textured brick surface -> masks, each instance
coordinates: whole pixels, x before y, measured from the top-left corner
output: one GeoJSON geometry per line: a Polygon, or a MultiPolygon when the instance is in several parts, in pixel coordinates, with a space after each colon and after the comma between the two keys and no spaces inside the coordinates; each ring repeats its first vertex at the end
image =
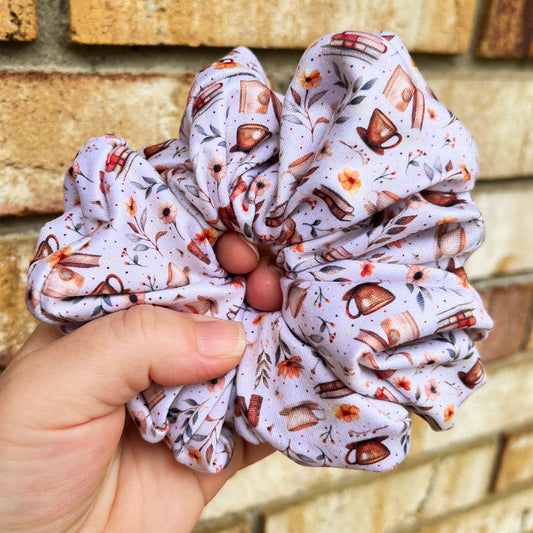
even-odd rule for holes
{"type": "Polygon", "coordinates": [[[27,337],[35,327],[37,323],[26,309],[24,301],[24,289],[28,262],[34,254],[36,235],[18,234],[0,238],[0,366],[5,366],[27,337]]]}
{"type": "Polygon", "coordinates": [[[491,468],[496,448],[495,443],[474,448],[465,453],[458,452],[442,460],[438,459],[406,470],[400,470],[392,475],[376,475],[368,481],[357,486],[329,492],[277,512],[267,515],[265,533],[289,532],[294,533],[307,533],[331,531],[340,532],[388,532],[400,526],[408,526],[419,520],[430,517],[445,511],[449,512],[478,501],[484,497],[487,491],[491,468]],[[477,473],[477,479],[470,475],[473,468],[477,473]]]}
{"type": "Polygon", "coordinates": [[[478,74],[473,70],[469,79],[465,78],[457,79],[450,75],[445,79],[440,76],[431,74],[426,76],[428,82],[438,97],[470,130],[478,146],[480,157],[480,175],[486,178],[496,178],[525,175],[530,176],[533,165],[533,136],[530,126],[533,120],[533,106],[529,105],[533,98],[533,78],[500,79],[496,76],[488,77],[484,74],[478,74]]]}
{"type": "Polygon", "coordinates": [[[480,342],[478,346],[484,362],[510,356],[521,350],[526,348],[531,327],[531,316],[533,309],[533,283],[512,285],[507,287],[494,287],[481,292],[485,307],[495,322],[495,326],[486,340],[480,342]]]}
{"type": "Polygon", "coordinates": [[[205,524],[200,523],[194,528],[192,533],[252,533],[251,523],[247,522],[243,522],[236,525],[228,526],[222,525],[218,526],[214,525],[208,528],[205,524]]]}
{"type": "Polygon", "coordinates": [[[533,3],[529,0],[491,0],[486,3],[481,35],[477,51],[479,56],[484,57],[511,58],[533,57],[533,3]]]}
{"type": "MultiPolygon", "coordinates": [[[[193,76],[121,75],[104,76],[81,74],[7,73],[0,73],[0,100],[2,107],[0,118],[0,162],[3,170],[0,176],[0,215],[58,211],[62,204],[62,175],[82,144],[91,136],[114,132],[125,137],[134,148],[154,143],[177,135],[182,111],[193,76]]],[[[485,82],[471,90],[469,80],[440,81],[429,78],[430,84],[438,87],[442,101],[452,109],[460,108],[466,116],[462,117],[478,139],[485,176],[511,176],[526,172],[533,166],[533,136],[527,137],[528,113],[533,115],[533,106],[514,106],[517,101],[530,101],[533,96],[533,82],[509,81],[506,85],[508,92],[504,93],[500,82],[485,82]],[[499,107],[503,101],[497,97],[510,92],[516,100],[508,100],[506,105],[516,107],[506,114],[499,107]],[[493,130],[486,127],[486,120],[491,111],[498,116],[498,128],[493,130]],[[479,90],[483,95],[492,94],[488,102],[479,102],[479,90]],[[508,146],[509,154],[499,146],[508,146]],[[510,142],[511,133],[516,142],[510,142]]],[[[523,268],[524,257],[509,260],[511,270],[523,268]]],[[[515,246],[521,237],[519,231],[505,247],[515,246]]],[[[495,234],[505,233],[506,229],[494,226],[490,230],[495,234]]],[[[507,271],[503,263],[497,272],[507,271]]],[[[532,254],[533,246],[522,255],[532,254]]],[[[520,249],[514,247],[514,256],[520,249]]],[[[496,204],[489,209],[498,210],[496,204]]]]}
{"type": "Polygon", "coordinates": [[[34,0],[2,0],[0,3],[0,41],[29,41],[34,40],[37,36],[37,24],[34,0]]]}
{"type": "Polygon", "coordinates": [[[533,531],[533,487],[524,490],[501,499],[493,500],[472,510],[423,527],[410,530],[409,533],[526,533],[533,531]]]}
{"type": "Polygon", "coordinates": [[[519,482],[533,482],[533,431],[528,431],[508,436],[505,440],[501,461],[495,483],[495,490],[498,491],[504,490],[519,482]]]}
{"type": "Polygon", "coordinates": [[[274,500],[281,500],[300,495],[304,492],[318,488],[328,483],[334,483],[341,480],[372,479],[372,475],[361,471],[350,471],[341,469],[309,468],[298,465],[280,453],[274,453],[261,462],[255,464],[243,471],[239,472],[226,484],[221,492],[211,501],[202,514],[203,519],[217,518],[227,513],[236,512],[274,500]]]}
{"type": "MultiPolygon", "coordinates": [[[[474,199],[486,222],[486,238],[484,244],[471,257],[466,264],[466,269],[471,279],[488,278],[492,276],[512,273],[525,272],[533,269],[533,212],[531,208],[533,200],[533,183],[524,183],[523,185],[503,188],[480,189],[474,193],[474,199]]],[[[510,314],[507,319],[511,318],[510,314]]]]}
{"type": "Polygon", "coordinates": [[[405,0],[383,0],[379,3],[362,0],[306,0],[259,2],[244,0],[220,0],[216,2],[205,2],[201,0],[102,0],[87,2],[83,0],[70,0],[71,26],[71,37],[73,41],[86,44],[145,45],[165,44],[195,46],[203,45],[224,47],[239,45],[266,48],[303,48],[323,34],[350,29],[361,29],[372,31],[387,29],[397,32],[411,49],[421,52],[460,53],[468,50],[471,38],[476,4],[476,0],[460,0],[444,3],[439,0],[410,1],[407,10],[405,0]]]}
{"type": "Polygon", "coordinates": [[[63,174],[81,146],[92,136],[113,133],[124,136],[134,148],[153,143],[178,135],[181,114],[191,83],[191,77],[115,75],[107,76],[51,73],[0,73],[0,100],[2,107],[0,118],[0,162],[2,169],[0,177],[0,215],[34,212],[54,212],[62,208],[62,184],[63,174]]]}

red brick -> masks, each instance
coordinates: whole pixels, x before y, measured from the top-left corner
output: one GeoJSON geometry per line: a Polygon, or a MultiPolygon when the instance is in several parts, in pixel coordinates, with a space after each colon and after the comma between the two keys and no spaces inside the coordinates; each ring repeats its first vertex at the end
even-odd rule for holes
{"type": "Polygon", "coordinates": [[[486,340],[480,342],[478,346],[483,360],[488,361],[505,358],[514,354],[525,348],[528,340],[531,323],[531,314],[533,310],[533,283],[512,285],[508,287],[494,287],[480,292],[487,310],[495,322],[495,326],[486,340]]]}

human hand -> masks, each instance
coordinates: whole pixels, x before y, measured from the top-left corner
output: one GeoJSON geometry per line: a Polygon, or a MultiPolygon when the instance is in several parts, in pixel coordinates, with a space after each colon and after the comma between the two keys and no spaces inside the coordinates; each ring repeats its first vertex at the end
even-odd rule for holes
{"type": "Polygon", "coordinates": [[[167,386],[196,383],[222,375],[238,363],[246,343],[241,323],[217,320],[150,306],[136,306],[88,323],[64,338],[51,326],[41,324],[0,379],[0,531],[129,531],[191,531],[205,505],[234,473],[271,452],[269,445],[251,446],[238,437],[234,457],[229,467],[218,474],[201,474],[177,463],[164,444],[149,444],[141,439],[134,424],[125,418],[124,404],[154,381],[167,386]]]}

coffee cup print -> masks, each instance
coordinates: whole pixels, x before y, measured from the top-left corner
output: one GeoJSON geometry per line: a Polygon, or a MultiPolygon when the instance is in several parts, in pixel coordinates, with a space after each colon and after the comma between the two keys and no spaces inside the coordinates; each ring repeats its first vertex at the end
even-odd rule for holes
{"type": "Polygon", "coordinates": [[[385,437],[376,437],[378,438],[350,443],[344,447],[349,450],[345,457],[345,463],[352,465],[367,465],[374,464],[385,459],[390,455],[390,450],[381,442],[387,438],[385,437]]]}
{"type": "Polygon", "coordinates": [[[399,134],[395,125],[380,109],[376,108],[373,112],[367,129],[360,127],[356,128],[358,133],[368,147],[373,151],[379,155],[384,155],[384,150],[393,148],[399,144],[402,140],[401,134],[399,134]]]}
{"type": "Polygon", "coordinates": [[[240,125],[237,129],[237,143],[229,151],[233,153],[237,151],[248,153],[261,142],[271,137],[272,134],[265,125],[247,123],[240,125]]]}
{"type": "Polygon", "coordinates": [[[98,284],[98,285],[92,294],[99,295],[103,295],[105,294],[110,295],[124,293],[124,286],[122,281],[117,275],[113,274],[109,274],[105,279],[105,280],[98,284]]]}
{"type": "Polygon", "coordinates": [[[417,324],[414,318],[409,311],[405,311],[396,314],[389,318],[388,318],[381,322],[381,326],[385,332],[390,346],[396,346],[396,345],[414,340],[420,337],[420,332],[417,324]]]}
{"type": "Polygon", "coordinates": [[[477,360],[470,370],[466,372],[458,371],[458,376],[461,381],[464,385],[470,389],[473,389],[484,380],[485,376],[485,372],[482,364],[480,359],[477,360]]]}
{"type": "Polygon", "coordinates": [[[354,319],[358,318],[362,315],[369,315],[386,306],[396,299],[391,292],[375,283],[366,283],[355,286],[343,295],[343,301],[346,301],[346,313],[349,318],[354,319]]]}
{"type": "Polygon", "coordinates": [[[240,80],[240,92],[239,113],[259,114],[267,114],[269,105],[271,98],[271,90],[258,80],[240,80]]]}
{"type": "Polygon", "coordinates": [[[306,400],[286,407],[280,411],[280,414],[287,417],[287,429],[292,432],[303,430],[316,425],[319,421],[324,419],[323,412],[320,406],[314,402],[306,400]],[[315,415],[314,411],[316,411],[320,414],[315,415]]]}
{"type": "Polygon", "coordinates": [[[59,249],[59,243],[56,235],[50,234],[40,243],[38,247],[34,257],[30,262],[30,265],[43,258],[47,257],[59,249]]]}
{"type": "Polygon", "coordinates": [[[41,291],[44,295],[56,298],[62,298],[79,296],[84,281],[84,277],[71,269],[58,264],[52,270],[45,282],[41,291]]]}

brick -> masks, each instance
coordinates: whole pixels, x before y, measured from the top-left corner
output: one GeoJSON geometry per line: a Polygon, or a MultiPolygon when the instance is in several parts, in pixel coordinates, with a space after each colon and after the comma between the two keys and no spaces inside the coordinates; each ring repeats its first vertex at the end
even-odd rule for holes
{"type": "Polygon", "coordinates": [[[533,531],[533,486],[519,492],[500,499],[489,500],[486,504],[477,507],[467,512],[461,513],[443,520],[429,524],[424,527],[412,529],[409,533],[470,533],[474,532],[493,533],[529,532],[533,531]]]}
{"type": "Polygon", "coordinates": [[[2,110],[0,117],[0,160],[2,168],[0,179],[0,216],[56,212],[62,209],[62,186],[63,174],[81,146],[92,136],[113,133],[124,136],[134,148],[158,142],[178,135],[181,116],[192,79],[191,75],[171,76],[121,74],[104,76],[87,74],[39,73],[5,73],[0,73],[0,99],[2,110]]]}
{"type": "Polygon", "coordinates": [[[533,211],[531,207],[533,200],[533,184],[527,182],[522,185],[517,186],[481,188],[474,192],[474,199],[486,222],[486,238],[484,244],[467,260],[466,269],[471,279],[483,279],[498,275],[525,272],[533,269],[533,234],[530,230],[533,226],[533,211]]]}
{"type": "Polygon", "coordinates": [[[368,478],[366,482],[350,487],[330,491],[287,508],[267,514],[264,533],[275,533],[288,530],[292,533],[308,533],[328,531],[350,532],[355,531],[389,532],[401,526],[406,527],[443,512],[452,512],[457,509],[480,501],[485,497],[490,480],[492,465],[496,451],[496,444],[492,442],[464,452],[456,452],[443,459],[439,458],[406,469],[402,468],[388,475],[377,474],[368,478]],[[472,476],[473,470],[478,475],[472,476]]]}
{"type": "Polygon", "coordinates": [[[526,431],[515,434],[509,435],[505,438],[500,465],[498,470],[494,487],[496,491],[500,491],[505,490],[517,483],[524,482],[533,483],[533,431],[526,431]]]}
{"type": "MultiPolygon", "coordinates": [[[[3,171],[0,177],[0,216],[56,212],[62,208],[62,178],[64,172],[82,144],[91,136],[115,132],[125,137],[134,148],[151,144],[177,135],[181,117],[193,75],[171,76],[119,74],[106,76],[87,74],[44,73],[0,73],[0,100],[3,112],[0,116],[0,159],[3,171]]],[[[512,98],[505,96],[508,115],[500,111],[490,81],[471,89],[469,80],[433,80],[444,95],[444,102],[453,109],[457,106],[467,115],[465,121],[478,139],[485,177],[510,176],[528,172],[533,165],[533,135],[527,136],[527,124],[533,120],[533,110],[521,109],[516,102],[533,100],[533,82],[509,81],[505,85],[512,98]],[[490,112],[495,113],[499,126],[497,130],[488,127],[490,112]],[[500,145],[504,146],[511,157],[501,157],[500,145]],[[479,102],[481,95],[491,94],[488,101],[479,102]]],[[[497,235],[512,227],[506,223],[507,228],[493,227],[497,235]]],[[[514,233],[512,241],[516,244],[518,236],[514,233]]],[[[497,82],[504,95],[503,83],[497,82]]],[[[532,247],[523,254],[533,254],[532,247]]]]}
{"type": "Polygon", "coordinates": [[[478,146],[480,157],[480,176],[484,178],[498,178],[516,176],[530,176],[533,165],[533,136],[530,125],[533,121],[533,106],[526,104],[533,100],[533,81],[530,77],[522,77],[518,74],[510,79],[499,79],[495,73],[489,78],[474,72],[468,78],[430,74],[426,75],[426,79],[440,100],[464,122],[472,134],[478,146]]]}
{"type": "Polygon", "coordinates": [[[443,453],[439,459],[433,463],[434,472],[432,482],[429,487],[424,500],[419,507],[419,513],[422,518],[433,517],[450,513],[455,509],[472,505],[480,501],[488,494],[492,478],[494,465],[497,455],[497,442],[493,440],[484,445],[467,448],[462,451],[447,454],[443,453]]]}
{"type": "Polygon", "coordinates": [[[31,41],[37,38],[37,24],[35,6],[34,0],[3,0],[0,4],[0,41],[31,41]]]}
{"type": "Polygon", "coordinates": [[[36,235],[19,234],[7,236],[0,238],[0,256],[2,260],[0,264],[0,366],[6,366],[13,356],[36,326],[37,322],[26,309],[24,301],[24,290],[28,263],[34,253],[36,239],[36,235]]]}
{"type": "Polygon", "coordinates": [[[280,453],[274,453],[265,459],[238,473],[228,481],[222,490],[207,506],[202,515],[202,519],[212,519],[233,513],[277,499],[286,499],[300,495],[329,483],[333,483],[348,479],[352,480],[365,478],[369,474],[359,471],[351,471],[340,469],[316,468],[303,467],[291,461],[280,453]]]}
{"type": "Polygon", "coordinates": [[[531,314],[533,310],[533,283],[526,283],[513,285],[506,287],[493,287],[480,292],[486,309],[494,320],[495,325],[488,338],[477,344],[484,362],[504,358],[514,354],[526,347],[531,326],[531,314]]]}
{"type": "Polygon", "coordinates": [[[201,522],[193,529],[192,533],[252,533],[252,528],[250,522],[242,522],[236,525],[229,526],[213,524],[207,526],[201,522]]]}
{"type": "Polygon", "coordinates": [[[397,32],[411,49],[419,52],[460,53],[468,50],[472,32],[476,0],[458,0],[444,4],[439,0],[412,1],[406,10],[404,0],[384,0],[378,3],[361,0],[296,0],[289,2],[250,2],[246,0],[223,0],[208,3],[198,0],[103,0],[88,2],[81,0],[70,0],[71,28],[71,39],[75,42],[87,44],[140,45],[169,45],[233,47],[238,45],[262,48],[305,48],[314,40],[323,34],[350,29],[373,31],[387,29],[397,32]]]}
{"type": "Polygon", "coordinates": [[[488,380],[486,384],[472,395],[459,409],[457,422],[454,428],[445,432],[434,432],[419,417],[413,417],[412,445],[410,454],[414,456],[429,452],[436,452],[460,443],[473,442],[488,435],[504,431],[511,431],[526,425],[533,423],[533,367],[533,353],[529,353],[491,365],[487,369],[488,380]]]}
{"type": "Polygon", "coordinates": [[[492,58],[510,58],[533,57],[533,3],[529,0],[492,0],[486,4],[477,51],[477,56],[492,58]]]}

